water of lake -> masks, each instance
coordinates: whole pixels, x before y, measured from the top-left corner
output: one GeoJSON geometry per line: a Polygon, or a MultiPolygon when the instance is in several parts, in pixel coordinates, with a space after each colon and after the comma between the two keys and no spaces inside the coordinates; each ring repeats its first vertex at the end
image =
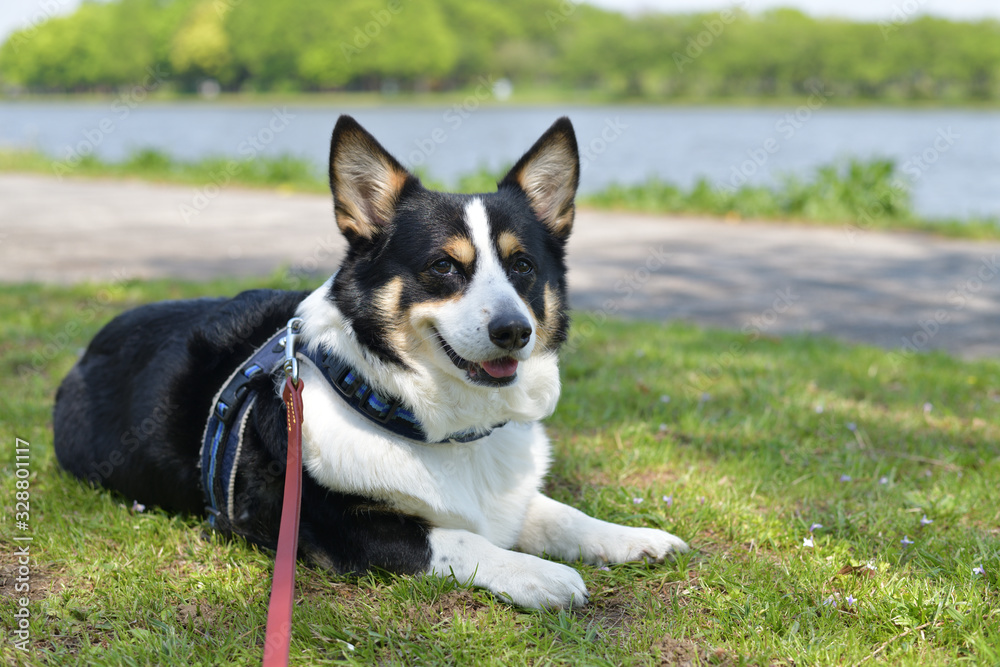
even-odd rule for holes
{"type": "Polygon", "coordinates": [[[484,165],[495,168],[512,163],[558,115],[569,115],[574,122],[583,158],[582,191],[593,191],[612,182],[633,183],[654,175],[687,187],[702,175],[715,184],[771,181],[783,173],[807,176],[814,167],[851,156],[896,158],[903,180],[911,185],[917,210],[928,217],[1000,216],[1000,112],[967,110],[837,109],[823,107],[819,101],[794,108],[673,108],[621,106],[589,107],[399,107],[275,107],[193,103],[161,104],[121,99],[113,103],[0,103],[0,147],[33,147],[61,159],[89,150],[115,161],[135,148],[155,147],[183,160],[221,154],[241,159],[256,154],[290,153],[306,157],[325,170],[330,133],[339,113],[351,113],[407,166],[422,166],[433,176],[451,183],[460,174],[484,165]]]}

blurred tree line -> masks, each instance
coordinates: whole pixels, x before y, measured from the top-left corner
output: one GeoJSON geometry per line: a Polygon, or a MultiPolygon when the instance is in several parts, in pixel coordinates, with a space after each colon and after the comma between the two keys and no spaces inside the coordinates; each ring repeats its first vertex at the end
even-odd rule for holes
{"type": "Polygon", "coordinates": [[[644,14],[627,15],[565,0],[284,0],[121,0],[84,3],[73,15],[52,18],[12,34],[0,48],[0,80],[7,89],[52,92],[110,91],[143,83],[155,72],[157,81],[185,93],[211,79],[230,91],[329,91],[450,90],[474,87],[484,80],[510,79],[516,88],[594,91],[608,96],[656,99],[765,97],[808,94],[820,87],[834,98],[988,100],[1000,99],[1000,21],[958,22],[929,17],[902,17],[877,24],[815,18],[787,9],[751,15],[738,10],[689,15],[644,14]]]}

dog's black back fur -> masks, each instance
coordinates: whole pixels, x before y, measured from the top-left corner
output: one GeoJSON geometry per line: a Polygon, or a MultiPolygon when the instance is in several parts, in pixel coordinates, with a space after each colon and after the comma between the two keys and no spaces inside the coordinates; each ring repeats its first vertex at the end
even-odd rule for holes
{"type": "MultiPolygon", "coordinates": [[[[230,299],[205,299],[151,304],[123,313],[101,330],[59,388],[54,411],[54,438],[59,464],[74,475],[123,494],[125,498],[175,511],[202,515],[206,506],[199,468],[199,450],[213,397],[233,371],[292,317],[306,293],[254,289],[230,299]]],[[[328,491],[304,473],[300,534],[301,556],[341,572],[360,572],[375,566],[399,572],[423,572],[430,558],[424,523],[388,510],[368,499],[328,491]]],[[[259,393],[245,432],[241,468],[232,500],[235,525],[220,514],[216,528],[271,548],[276,544],[283,490],[287,436],[284,405],[274,388],[277,376],[259,376],[249,386],[259,393]]]]}

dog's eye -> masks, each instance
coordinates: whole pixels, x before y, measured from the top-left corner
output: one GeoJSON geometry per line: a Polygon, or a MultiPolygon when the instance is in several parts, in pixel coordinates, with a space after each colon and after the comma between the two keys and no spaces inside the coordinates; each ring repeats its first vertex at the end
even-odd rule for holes
{"type": "Polygon", "coordinates": [[[429,269],[434,273],[443,276],[457,273],[457,269],[452,261],[446,259],[442,259],[433,263],[429,269]]]}
{"type": "Polygon", "coordinates": [[[512,271],[517,274],[522,275],[530,274],[534,269],[533,264],[528,260],[524,258],[518,258],[512,266],[512,271]]]}

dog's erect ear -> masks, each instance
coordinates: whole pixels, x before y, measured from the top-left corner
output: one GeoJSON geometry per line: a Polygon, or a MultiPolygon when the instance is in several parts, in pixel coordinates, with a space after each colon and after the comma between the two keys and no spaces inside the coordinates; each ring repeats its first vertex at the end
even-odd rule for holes
{"type": "Polygon", "coordinates": [[[335,126],[331,141],[329,179],[334,200],[337,225],[350,243],[362,239],[370,241],[380,234],[392,220],[400,194],[410,179],[417,180],[379,144],[377,140],[350,116],[342,115],[335,126]]]}
{"type": "Polygon", "coordinates": [[[561,117],[548,129],[500,182],[500,186],[515,185],[524,191],[535,214],[556,237],[565,238],[569,235],[574,217],[574,202],[579,180],[579,156],[574,130],[568,117],[561,117]]]}

